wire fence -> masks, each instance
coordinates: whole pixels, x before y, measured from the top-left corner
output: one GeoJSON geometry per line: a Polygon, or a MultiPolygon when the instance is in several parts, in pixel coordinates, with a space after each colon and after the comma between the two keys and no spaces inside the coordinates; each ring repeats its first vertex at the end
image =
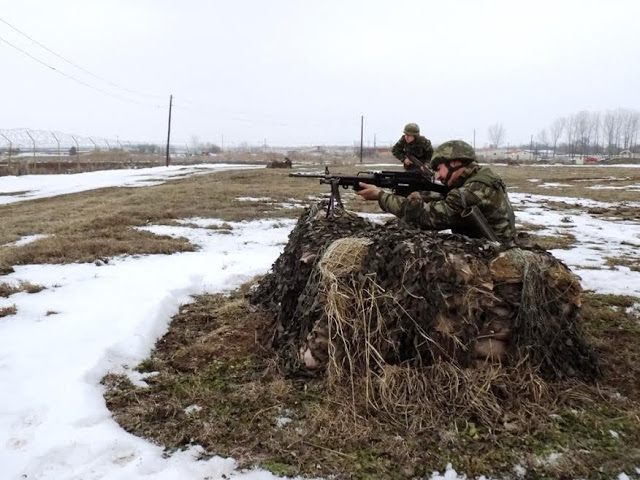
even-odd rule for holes
{"type": "Polygon", "coordinates": [[[167,157],[166,144],[123,140],[119,138],[91,137],[58,132],[59,131],[24,129],[0,129],[0,176],[13,175],[60,173],[66,174],[109,169],[154,167],[172,164],[226,163],[251,164],[281,161],[287,158],[296,162],[314,164],[320,161],[331,166],[362,162],[362,158],[371,159],[383,158],[380,154],[390,155],[388,148],[364,147],[361,153],[359,142],[355,142],[351,145],[320,145],[270,146],[266,142],[258,143],[240,142],[236,144],[225,144],[225,150],[212,143],[171,143],[167,157]]]}
{"type": "MultiPolygon", "coordinates": [[[[162,142],[137,141],[103,137],[72,134],[57,131],[20,128],[21,129],[0,129],[0,156],[9,158],[45,156],[56,156],[61,157],[90,152],[129,152],[143,154],[166,154],[166,144],[162,142]]],[[[270,145],[266,142],[247,142],[227,143],[223,146],[209,142],[192,142],[176,143],[170,145],[170,154],[191,155],[203,155],[223,152],[272,153],[313,152],[343,154],[359,154],[360,146],[358,141],[350,145],[317,145],[313,144],[280,146],[270,145]]],[[[366,143],[364,149],[366,154],[388,150],[387,142],[379,142],[377,146],[366,143]]]]}
{"type": "Polygon", "coordinates": [[[43,155],[55,155],[60,156],[89,151],[130,151],[135,148],[132,143],[118,139],[110,139],[102,137],[91,137],[69,134],[63,132],[25,129],[0,129],[0,152],[6,156],[43,155]]]}

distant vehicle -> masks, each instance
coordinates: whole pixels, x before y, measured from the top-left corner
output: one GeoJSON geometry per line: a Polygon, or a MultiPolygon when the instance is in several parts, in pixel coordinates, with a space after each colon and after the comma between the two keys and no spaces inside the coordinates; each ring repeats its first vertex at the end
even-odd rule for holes
{"type": "Polygon", "coordinates": [[[594,157],[588,157],[587,159],[586,157],[585,163],[598,163],[598,159],[594,157]]]}

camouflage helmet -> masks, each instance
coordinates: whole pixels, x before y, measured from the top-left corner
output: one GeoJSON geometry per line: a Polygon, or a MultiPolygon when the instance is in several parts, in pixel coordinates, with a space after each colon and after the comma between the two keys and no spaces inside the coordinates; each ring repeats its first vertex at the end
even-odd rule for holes
{"type": "Polygon", "coordinates": [[[455,160],[461,161],[464,163],[470,163],[476,160],[475,152],[472,146],[465,142],[460,140],[451,140],[439,145],[435,150],[431,160],[430,165],[433,170],[436,170],[439,164],[455,160]]]}
{"type": "Polygon", "coordinates": [[[417,136],[420,134],[420,130],[418,125],[415,123],[408,123],[404,128],[404,134],[408,135],[417,136]]]}

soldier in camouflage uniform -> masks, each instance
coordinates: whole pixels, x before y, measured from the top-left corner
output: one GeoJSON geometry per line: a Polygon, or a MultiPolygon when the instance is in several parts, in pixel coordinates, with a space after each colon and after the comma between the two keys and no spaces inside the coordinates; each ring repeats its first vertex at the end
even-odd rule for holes
{"type": "Polygon", "coordinates": [[[471,222],[462,220],[461,213],[468,207],[477,205],[495,234],[502,243],[513,243],[516,235],[514,213],[507,194],[505,185],[499,176],[490,169],[477,164],[474,149],[466,142],[454,140],[443,143],[436,149],[430,164],[438,179],[451,188],[445,197],[431,202],[424,202],[419,195],[412,194],[406,198],[385,192],[376,186],[360,183],[363,190],[355,192],[367,200],[378,200],[380,207],[413,225],[423,229],[437,230],[450,229],[454,232],[473,237],[483,237],[471,222]]]}
{"type": "Polygon", "coordinates": [[[392,148],[392,155],[403,163],[405,170],[420,170],[419,166],[414,164],[406,155],[411,155],[416,158],[427,168],[432,157],[433,153],[433,148],[429,139],[420,135],[419,125],[412,123],[408,123],[404,129],[404,134],[396,144],[392,148]]]}

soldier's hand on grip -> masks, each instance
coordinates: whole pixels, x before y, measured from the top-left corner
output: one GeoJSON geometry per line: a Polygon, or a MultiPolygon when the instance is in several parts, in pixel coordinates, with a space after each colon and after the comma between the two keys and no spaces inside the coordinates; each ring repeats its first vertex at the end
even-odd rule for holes
{"type": "Polygon", "coordinates": [[[357,191],[356,194],[362,196],[366,200],[377,200],[380,194],[381,189],[376,186],[360,182],[359,185],[361,188],[361,190],[357,191]]]}

